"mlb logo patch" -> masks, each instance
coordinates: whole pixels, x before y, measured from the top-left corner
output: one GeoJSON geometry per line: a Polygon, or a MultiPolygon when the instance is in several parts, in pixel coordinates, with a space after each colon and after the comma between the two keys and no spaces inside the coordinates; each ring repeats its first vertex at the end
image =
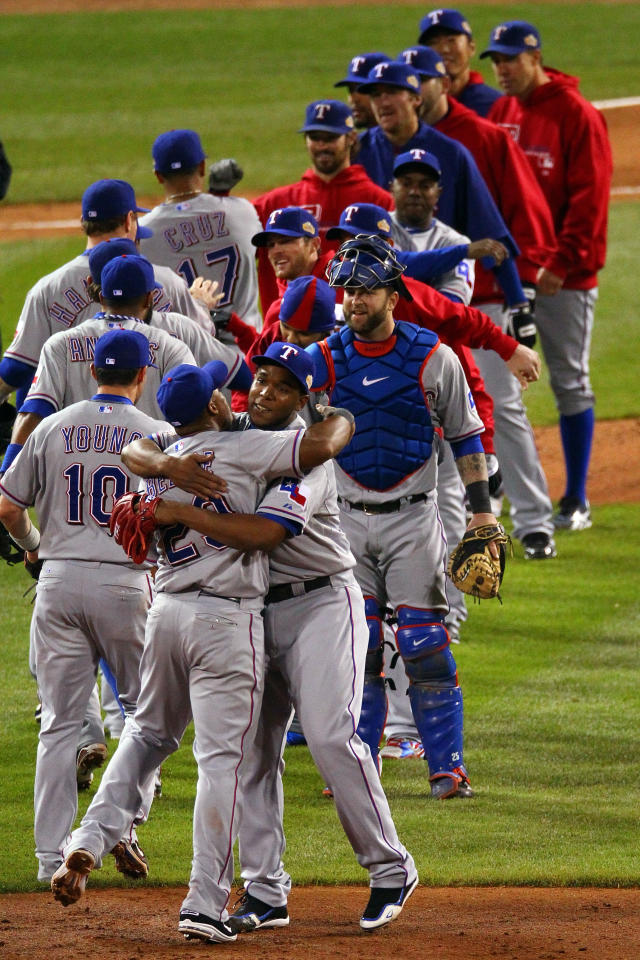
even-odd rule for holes
{"type": "Polygon", "coordinates": [[[113,405],[109,404],[105,404],[107,405],[103,405],[99,406],[99,413],[102,414],[109,414],[113,412],[113,405]]]}

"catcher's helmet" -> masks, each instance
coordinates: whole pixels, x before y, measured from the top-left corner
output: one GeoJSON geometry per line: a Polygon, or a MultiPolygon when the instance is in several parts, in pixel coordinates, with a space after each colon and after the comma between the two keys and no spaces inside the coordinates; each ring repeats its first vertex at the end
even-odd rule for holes
{"type": "Polygon", "coordinates": [[[361,287],[370,290],[380,287],[390,286],[408,300],[413,300],[401,277],[406,267],[398,259],[392,247],[383,239],[374,235],[359,234],[343,243],[327,266],[326,275],[331,286],[338,287],[361,287]]]}

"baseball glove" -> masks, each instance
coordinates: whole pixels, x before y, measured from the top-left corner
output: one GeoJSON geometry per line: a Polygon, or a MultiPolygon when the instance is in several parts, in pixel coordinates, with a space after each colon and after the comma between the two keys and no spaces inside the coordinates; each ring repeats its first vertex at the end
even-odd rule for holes
{"type": "Polygon", "coordinates": [[[506,545],[512,543],[500,523],[482,525],[466,531],[465,535],[451,554],[447,568],[447,572],[453,583],[458,589],[479,599],[499,598],[499,590],[503,579],[506,557],[506,545]],[[499,545],[499,560],[492,558],[489,548],[490,541],[499,545]]]}
{"type": "Polygon", "coordinates": [[[0,559],[3,560],[10,566],[17,564],[22,562],[24,557],[24,550],[20,549],[15,543],[4,526],[0,523],[0,559]]]}
{"type": "Polygon", "coordinates": [[[28,560],[26,552],[24,554],[24,564],[25,568],[32,578],[36,581],[38,580],[41,572],[44,561],[40,559],[34,562],[28,560]]]}
{"type": "Polygon", "coordinates": [[[155,516],[156,510],[161,498],[155,498],[145,501],[139,493],[128,493],[116,501],[110,520],[110,530],[117,543],[121,545],[131,560],[138,564],[142,564],[145,560],[150,547],[153,533],[157,526],[155,516]]]}

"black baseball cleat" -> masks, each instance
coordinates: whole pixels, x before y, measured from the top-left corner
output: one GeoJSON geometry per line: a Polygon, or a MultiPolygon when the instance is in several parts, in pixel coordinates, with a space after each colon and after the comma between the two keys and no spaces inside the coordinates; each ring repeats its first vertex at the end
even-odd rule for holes
{"type": "Polygon", "coordinates": [[[229,926],[236,932],[250,932],[262,928],[272,928],[288,926],[290,921],[286,904],[281,906],[272,906],[245,892],[240,899],[234,912],[229,918],[229,926]]]}
{"type": "Polygon", "coordinates": [[[587,529],[592,526],[592,520],[588,501],[582,501],[575,497],[563,497],[559,502],[557,513],[553,516],[553,522],[556,529],[564,529],[572,531],[579,531],[587,529]]]}
{"type": "Polygon", "coordinates": [[[365,930],[372,930],[385,925],[398,917],[408,899],[417,887],[419,881],[417,875],[410,883],[402,887],[396,888],[377,887],[371,889],[369,901],[360,920],[360,927],[365,930]]]}
{"type": "Polygon", "coordinates": [[[541,531],[527,534],[522,537],[522,543],[524,550],[524,555],[525,559],[548,559],[555,558],[557,554],[555,543],[552,537],[546,533],[541,531]]]}
{"type": "Polygon", "coordinates": [[[116,869],[121,873],[126,876],[133,879],[142,879],[147,877],[149,872],[149,866],[148,861],[137,840],[138,839],[121,839],[114,847],[111,852],[114,856],[116,869]]]}
{"type": "Polygon", "coordinates": [[[51,889],[55,899],[65,906],[72,904],[78,901],[84,893],[88,876],[95,865],[95,858],[88,850],[78,849],[69,854],[62,865],[53,875],[51,882],[51,889]]]}
{"type": "Polygon", "coordinates": [[[107,757],[108,751],[106,744],[101,742],[97,742],[78,749],[76,757],[76,772],[77,786],[78,790],[88,790],[93,780],[93,770],[103,765],[107,757]]]}
{"type": "Polygon", "coordinates": [[[215,942],[226,943],[235,941],[237,936],[228,923],[221,921],[215,920],[203,914],[188,909],[180,911],[178,929],[184,936],[186,940],[198,939],[207,942],[215,942]]]}

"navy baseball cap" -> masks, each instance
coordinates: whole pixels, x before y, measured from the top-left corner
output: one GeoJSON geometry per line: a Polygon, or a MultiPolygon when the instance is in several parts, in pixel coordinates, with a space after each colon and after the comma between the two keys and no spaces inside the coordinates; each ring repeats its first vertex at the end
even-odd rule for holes
{"type": "Polygon", "coordinates": [[[412,67],[419,73],[421,77],[438,78],[442,78],[447,75],[444,63],[440,55],[431,47],[420,45],[416,45],[401,52],[397,58],[398,62],[407,64],[412,67]]]}
{"type": "Polygon", "coordinates": [[[405,168],[419,166],[429,169],[439,179],[442,173],[439,159],[433,154],[423,149],[415,148],[397,156],[394,163],[393,172],[395,176],[405,168]]]}
{"type": "Polygon", "coordinates": [[[177,129],[163,133],[156,138],[152,148],[152,155],[154,163],[154,169],[161,173],[168,175],[190,170],[198,166],[206,157],[199,136],[195,131],[187,129],[177,129]]]}
{"type": "Polygon", "coordinates": [[[332,133],[340,135],[354,132],[354,122],[351,110],[344,102],[331,99],[313,101],[306,108],[304,126],[297,132],[304,133],[316,131],[332,133]]]}
{"type": "Polygon", "coordinates": [[[149,212],[149,208],[140,207],[137,203],[133,187],[125,181],[116,179],[102,179],[91,184],[85,191],[82,198],[82,219],[86,221],[100,221],[109,220],[126,214],[131,211],[140,212],[149,212]]]}
{"type": "Polygon", "coordinates": [[[391,221],[388,211],[377,205],[369,203],[361,203],[347,206],[341,214],[338,226],[330,227],[326,235],[327,239],[343,239],[342,234],[346,232],[352,236],[356,236],[361,234],[383,236],[386,240],[391,237],[391,221]]]}
{"type": "Polygon", "coordinates": [[[428,35],[431,31],[439,29],[447,32],[464,34],[471,38],[472,34],[470,25],[461,12],[455,9],[449,8],[432,10],[421,19],[419,27],[420,32],[418,42],[422,44],[428,42],[428,35]]]}
{"type": "Polygon", "coordinates": [[[119,256],[138,256],[138,251],[135,242],[127,238],[115,238],[101,242],[89,251],[88,256],[88,262],[91,276],[95,283],[100,283],[102,271],[105,265],[111,260],[119,256]]]}
{"type": "Polygon", "coordinates": [[[541,39],[537,28],[525,21],[514,20],[505,22],[497,26],[491,31],[489,45],[480,55],[480,59],[486,57],[493,53],[503,54],[509,56],[516,56],[523,52],[531,52],[541,48],[541,39]]]}
{"type": "Polygon", "coordinates": [[[302,207],[291,206],[275,210],[269,215],[263,231],[254,235],[251,239],[252,244],[257,247],[265,246],[269,238],[274,235],[278,235],[294,237],[319,237],[319,231],[318,224],[314,216],[302,207]]]}
{"type": "Polygon", "coordinates": [[[370,70],[366,82],[360,85],[359,91],[366,93],[381,85],[388,85],[408,90],[416,94],[420,94],[420,78],[417,70],[407,64],[394,61],[379,63],[370,70]]]}
{"type": "Polygon", "coordinates": [[[208,404],[214,391],[223,386],[227,376],[226,365],[218,361],[212,361],[202,368],[191,364],[181,364],[168,371],[161,382],[156,395],[159,406],[167,421],[174,426],[182,426],[196,420],[208,404]]]}
{"type": "Polygon", "coordinates": [[[258,355],[251,358],[255,366],[274,364],[282,367],[288,370],[300,384],[304,392],[308,394],[312,384],[315,370],[312,358],[304,349],[287,342],[274,341],[268,347],[263,355],[258,355]]]}
{"type": "Polygon", "coordinates": [[[346,86],[352,84],[360,84],[367,79],[369,71],[376,65],[381,62],[390,62],[392,58],[385,54],[380,52],[371,52],[355,56],[351,60],[347,72],[344,78],[334,84],[334,87],[346,86]]]}
{"type": "Polygon", "coordinates": [[[289,283],[283,296],[279,313],[279,320],[299,331],[310,332],[329,331],[335,327],[336,322],[335,311],[336,293],[323,279],[312,276],[300,276],[289,283]]]}
{"type": "Polygon", "coordinates": [[[94,364],[95,368],[129,369],[127,370],[137,369],[148,366],[151,362],[150,357],[149,340],[137,330],[111,329],[100,336],[96,342],[94,350],[94,364]]]}
{"type": "Polygon", "coordinates": [[[145,258],[139,255],[125,255],[112,259],[104,265],[101,274],[101,286],[103,298],[109,302],[120,300],[124,301],[133,300],[155,289],[162,289],[162,285],[156,282],[152,264],[145,258]]]}

